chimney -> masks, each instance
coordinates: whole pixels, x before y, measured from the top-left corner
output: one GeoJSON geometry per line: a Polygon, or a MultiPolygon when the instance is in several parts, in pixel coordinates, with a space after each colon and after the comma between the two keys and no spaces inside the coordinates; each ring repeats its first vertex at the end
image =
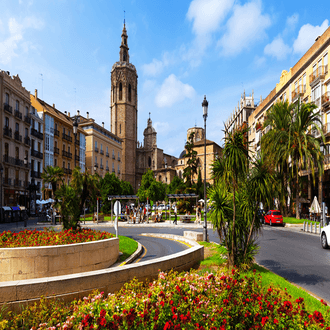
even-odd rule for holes
{"type": "Polygon", "coordinates": [[[77,115],[80,116],[80,110],[77,110],[77,115]]]}
{"type": "Polygon", "coordinates": [[[89,112],[87,112],[87,119],[89,119],[89,112]]]}
{"type": "Polygon", "coordinates": [[[70,117],[70,112],[68,112],[68,117],[70,117]]]}
{"type": "Polygon", "coordinates": [[[55,103],[53,103],[53,107],[55,110],[55,103]]]}
{"type": "Polygon", "coordinates": [[[104,129],[104,122],[102,122],[102,126],[104,129]]]}
{"type": "Polygon", "coordinates": [[[39,90],[35,89],[35,96],[36,100],[38,96],[38,91],[39,90]]]}

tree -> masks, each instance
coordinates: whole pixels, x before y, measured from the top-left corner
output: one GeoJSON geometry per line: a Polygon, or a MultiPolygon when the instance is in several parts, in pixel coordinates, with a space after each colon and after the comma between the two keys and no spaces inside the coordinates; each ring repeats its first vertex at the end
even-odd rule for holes
{"type": "Polygon", "coordinates": [[[187,158],[186,167],[184,168],[183,175],[184,179],[185,177],[185,182],[187,187],[191,187],[192,183],[193,176],[197,174],[198,161],[197,158],[197,152],[193,149],[194,147],[194,141],[193,143],[195,131],[194,133],[193,131],[189,136],[189,138],[185,145],[186,153],[185,158],[187,158]]]}
{"type": "Polygon", "coordinates": [[[148,169],[146,173],[142,176],[141,184],[137,194],[141,202],[146,202],[147,198],[155,202],[160,200],[164,200],[166,196],[166,184],[164,184],[155,180],[154,175],[152,170],[148,169]]]}
{"type": "Polygon", "coordinates": [[[185,185],[182,179],[181,180],[178,176],[174,176],[173,180],[171,182],[168,187],[168,193],[170,194],[174,194],[183,193],[185,189],[185,185]]]}
{"type": "Polygon", "coordinates": [[[198,168],[198,177],[197,182],[195,187],[196,193],[199,197],[199,199],[204,198],[204,187],[201,174],[201,170],[202,169],[198,168]]]}
{"type": "Polygon", "coordinates": [[[111,195],[118,195],[122,194],[122,190],[121,181],[114,173],[108,174],[110,173],[106,173],[100,184],[101,188],[101,198],[103,202],[102,211],[105,213],[110,213],[111,209],[111,201],[108,201],[108,196],[111,195]]]}
{"type": "Polygon", "coordinates": [[[121,190],[121,194],[126,195],[132,195],[134,194],[134,190],[130,182],[122,180],[120,182],[121,190]]]}
{"type": "Polygon", "coordinates": [[[41,178],[42,178],[44,183],[50,183],[52,187],[52,192],[54,197],[56,198],[56,194],[57,186],[58,182],[63,180],[64,174],[64,173],[63,169],[57,166],[58,167],[47,166],[41,174],[41,178]]]}
{"type": "Polygon", "coordinates": [[[291,168],[295,182],[296,218],[300,220],[299,205],[299,171],[310,168],[313,180],[315,185],[315,172],[317,168],[319,176],[323,176],[323,162],[324,156],[320,149],[320,140],[314,136],[313,132],[318,132],[321,138],[320,139],[324,144],[325,140],[322,129],[322,122],[320,114],[313,111],[318,107],[312,103],[300,103],[300,99],[293,111],[293,121],[290,128],[287,149],[287,153],[292,161],[292,165],[291,168]]]}

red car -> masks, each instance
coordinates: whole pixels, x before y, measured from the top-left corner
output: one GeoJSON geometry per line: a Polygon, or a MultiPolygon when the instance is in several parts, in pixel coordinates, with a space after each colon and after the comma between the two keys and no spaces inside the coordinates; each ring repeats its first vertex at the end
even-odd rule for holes
{"type": "Polygon", "coordinates": [[[272,226],[272,225],[277,224],[283,225],[283,216],[282,216],[280,211],[278,210],[270,210],[265,214],[264,219],[264,223],[268,224],[272,226]]]}

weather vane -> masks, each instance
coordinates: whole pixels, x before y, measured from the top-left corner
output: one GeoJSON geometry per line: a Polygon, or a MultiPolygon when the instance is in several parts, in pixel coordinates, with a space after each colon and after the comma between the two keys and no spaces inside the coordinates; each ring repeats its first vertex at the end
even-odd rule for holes
{"type": "Polygon", "coordinates": [[[125,23],[125,9],[124,11],[124,25],[125,23]]]}

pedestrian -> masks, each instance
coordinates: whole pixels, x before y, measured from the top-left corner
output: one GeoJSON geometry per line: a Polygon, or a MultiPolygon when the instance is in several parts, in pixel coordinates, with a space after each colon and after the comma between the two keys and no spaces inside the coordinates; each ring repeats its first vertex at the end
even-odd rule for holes
{"type": "Polygon", "coordinates": [[[196,222],[195,220],[196,224],[198,224],[200,223],[199,212],[199,207],[197,204],[196,211],[196,222]]]}
{"type": "Polygon", "coordinates": [[[177,207],[175,204],[174,211],[174,220],[173,224],[177,225],[177,207]]]}
{"type": "Polygon", "coordinates": [[[143,213],[144,211],[143,216],[143,222],[147,221],[146,220],[146,215],[147,209],[146,211],[146,207],[145,205],[144,209],[143,213]]]}

